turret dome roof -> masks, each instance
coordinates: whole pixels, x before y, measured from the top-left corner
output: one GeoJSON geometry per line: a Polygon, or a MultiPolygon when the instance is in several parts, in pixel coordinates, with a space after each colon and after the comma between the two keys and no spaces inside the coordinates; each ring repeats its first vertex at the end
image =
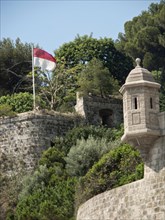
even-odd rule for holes
{"type": "Polygon", "coordinates": [[[138,57],[136,60],[137,66],[132,70],[131,71],[127,77],[126,79],[126,83],[128,83],[140,81],[146,81],[155,82],[155,81],[151,73],[152,72],[150,72],[146,69],[141,67],[140,64],[140,60],[138,57]]]}

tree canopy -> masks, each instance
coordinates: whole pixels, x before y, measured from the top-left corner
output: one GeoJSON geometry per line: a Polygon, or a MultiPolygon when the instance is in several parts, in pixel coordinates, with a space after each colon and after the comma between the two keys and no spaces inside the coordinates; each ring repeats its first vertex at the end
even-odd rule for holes
{"type": "Polygon", "coordinates": [[[58,61],[65,59],[67,68],[74,67],[81,64],[85,64],[94,58],[96,58],[102,61],[105,68],[106,66],[110,72],[115,79],[116,79],[121,83],[123,83],[128,73],[132,68],[133,67],[132,60],[123,53],[117,50],[115,47],[113,40],[110,38],[105,38],[97,39],[92,37],[92,35],[88,36],[89,35],[79,36],[78,34],[74,41],[67,43],[63,44],[60,48],[55,51],[56,56],[58,61]]]}
{"type": "Polygon", "coordinates": [[[0,43],[0,58],[1,56],[0,63],[0,95],[11,94],[15,92],[20,92],[26,91],[30,89],[32,90],[31,79],[26,75],[31,71],[32,67],[31,63],[32,61],[31,54],[31,50],[32,44],[28,43],[23,44],[19,38],[17,38],[15,42],[13,41],[9,38],[4,38],[0,43]]]}
{"type": "Polygon", "coordinates": [[[121,51],[125,53],[134,59],[138,57],[142,59],[144,67],[150,70],[158,70],[161,68],[165,69],[165,27],[165,1],[163,0],[159,3],[152,3],[147,11],[143,11],[139,16],[135,17],[130,21],[126,22],[124,26],[125,33],[119,33],[118,37],[118,41],[116,43],[117,48],[121,51]]]}
{"type": "Polygon", "coordinates": [[[95,58],[88,62],[87,64],[81,73],[78,81],[78,85],[80,86],[79,90],[83,93],[81,94],[87,95],[90,93],[92,93],[94,95],[99,95],[102,97],[112,94],[115,89],[118,88],[118,84],[117,81],[114,80],[109,71],[108,68],[104,67],[102,62],[99,60],[95,58]]]}

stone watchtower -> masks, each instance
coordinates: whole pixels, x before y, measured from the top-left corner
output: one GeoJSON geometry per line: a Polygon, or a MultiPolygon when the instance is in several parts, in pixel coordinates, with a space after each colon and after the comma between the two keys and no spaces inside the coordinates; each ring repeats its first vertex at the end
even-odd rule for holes
{"type": "Polygon", "coordinates": [[[151,146],[160,135],[160,127],[158,118],[159,108],[159,92],[160,84],[156,83],[153,78],[150,72],[139,65],[141,60],[137,57],[136,62],[137,66],[130,72],[126,80],[125,84],[121,87],[120,91],[123,95],[123,101],[124,123],[124,129],[125,131],[121,141],[126,142],[138,147],[142,154],[142,156],[145,156],[151,146]]]}

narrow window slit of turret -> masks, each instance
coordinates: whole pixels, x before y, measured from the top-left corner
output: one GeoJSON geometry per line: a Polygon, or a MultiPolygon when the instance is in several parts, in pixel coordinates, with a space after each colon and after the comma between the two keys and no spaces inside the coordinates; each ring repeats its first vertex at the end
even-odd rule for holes
{"type": "Polygon", "coordinates": [[[150,108],[153,109],[153,101],[151,97],[150,100],[150,108]]]}
{"type": "Polygon", "coordinates": [[[135,97],[134,100],[134,109],[137,109],[138,105],[137,107],[137,97],[135,97]]]}

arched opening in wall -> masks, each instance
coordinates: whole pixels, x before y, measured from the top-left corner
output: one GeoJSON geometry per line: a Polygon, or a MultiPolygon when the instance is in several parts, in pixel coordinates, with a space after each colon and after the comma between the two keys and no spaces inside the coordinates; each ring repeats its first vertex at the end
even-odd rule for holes
{"type": "Polygon", "coordinates": [[[113,111],[110,109],[102,109],[100,110],[99,111],[99,115],[101,119],[102,123],[102,125],[106,126],[111,128],[112,127],[114,126],[113,119],[113,111]]]}

